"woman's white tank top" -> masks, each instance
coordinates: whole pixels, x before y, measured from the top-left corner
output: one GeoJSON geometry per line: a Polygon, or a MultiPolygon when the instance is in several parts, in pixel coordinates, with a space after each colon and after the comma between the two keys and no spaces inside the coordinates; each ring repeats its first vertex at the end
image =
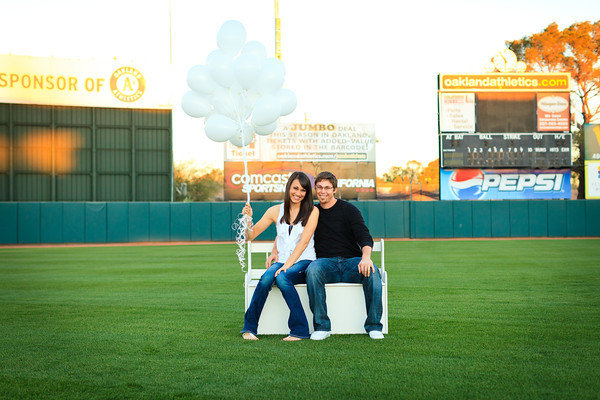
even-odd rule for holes
{"type": "MultiPolygon", "coordinates": [[[[294,226],[281,221],[284,213],[284,204],[281,204],[279,213],[276,225],[277,235],[278,262],[285,263],[292,253],[299,242],[304,229],[304,228],[300,222],[294,226]],[[292,227],[290,232],[290,226],[292,227]]],[[[316,260],[316,253],[314,247],[314,234],[312,235],[306,248],[300,256],[297,261],[304,260],[316,260]]]]}

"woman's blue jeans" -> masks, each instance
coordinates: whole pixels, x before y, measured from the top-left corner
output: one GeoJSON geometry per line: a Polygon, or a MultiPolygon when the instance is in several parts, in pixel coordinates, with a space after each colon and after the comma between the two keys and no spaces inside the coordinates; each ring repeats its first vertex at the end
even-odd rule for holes
{"type": "Polygon", "coordinates": [[[245,314],[244,323],[242,333],[249,332],[257,335],[258,322],[269,292],[275,282],[282,293],[284,299],[290,310],[288,325],[290,329],[290,336],[292,336],[304,339],[309,337],[309,326],[298,294],[294,285],[306,282],[305,270],[311,262],[310,260],[301,260],[292,265],[286,272],[282,272],[275,278],[275,273],[284,263],[274,263],[265,271],[257,285],[249,306],[245,314]]]}

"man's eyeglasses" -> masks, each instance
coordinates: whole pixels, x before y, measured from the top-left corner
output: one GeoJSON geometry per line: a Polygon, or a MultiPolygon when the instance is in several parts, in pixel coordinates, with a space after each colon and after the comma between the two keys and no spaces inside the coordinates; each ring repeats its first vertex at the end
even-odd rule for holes
{"type": "Polygon", "coordinates": [[[318,185],[314,188],[318,191],[326,191],[328,192],[333,190],[334,188],[330,186],[322,186],[318,185]]]}

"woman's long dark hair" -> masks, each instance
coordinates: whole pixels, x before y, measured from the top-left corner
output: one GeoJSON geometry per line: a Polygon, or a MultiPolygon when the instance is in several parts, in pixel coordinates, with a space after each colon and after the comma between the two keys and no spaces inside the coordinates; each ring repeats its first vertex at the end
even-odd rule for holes
{"type": "Polygon", "coordinates": [[[311,183],[309,178],[305,173],[298,171],[291,174],[286,185],[284,200],[284,213],[280,222],[294,225],[301,221],[302,226],[305,226],[310,216],[314,206],[313,196],[311,183]],[[292,182],[297,179],[306,192],[305,196],[301,202],[298,214],[293,223],[290,222],[290,206],[291,208],[290,190],[292,182]]]}

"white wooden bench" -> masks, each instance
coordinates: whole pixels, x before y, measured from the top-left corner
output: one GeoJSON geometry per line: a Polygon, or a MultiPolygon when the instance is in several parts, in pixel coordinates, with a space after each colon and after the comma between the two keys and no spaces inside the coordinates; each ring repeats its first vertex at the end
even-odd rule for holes
{"type": "MultiPolygon", "coordinates": [[[[326,298],[328,315],[331,322],[331,334],[355,334],[366,333],[364,326],[366,318],[366,308],[362,284],[350,283],[334,283],[326,285],[326,298]]],[[[279,334],[284,335],[289,334],[289,328],[287,324],[289,315],[289,310],[279,289],[274,285],[268,296],[258,324],[258,334],[279,334]]],[[[259,280],[266,269],[252,269],[252,254],[265,253],[267,257],[272,250],[273,242],[265,243],[258,243],[248,242],[248,271],[245,275],[245,310],[249,307],[252,296],[259,280]]],[[[382,278],[382,300],[383,310],[382,315],[383,333],[388,333],[388,325],[387,274],[385,270],[384,253],[384,240],[374,242],[373,253],[379,252],[381,256],[379,263],[373,262],[379,267],[382,278]]],[[[313,333],[313,315],[310,309],[306,284],[295,285],[301,301],[309,323],[310,332],[313,333]]]]}

